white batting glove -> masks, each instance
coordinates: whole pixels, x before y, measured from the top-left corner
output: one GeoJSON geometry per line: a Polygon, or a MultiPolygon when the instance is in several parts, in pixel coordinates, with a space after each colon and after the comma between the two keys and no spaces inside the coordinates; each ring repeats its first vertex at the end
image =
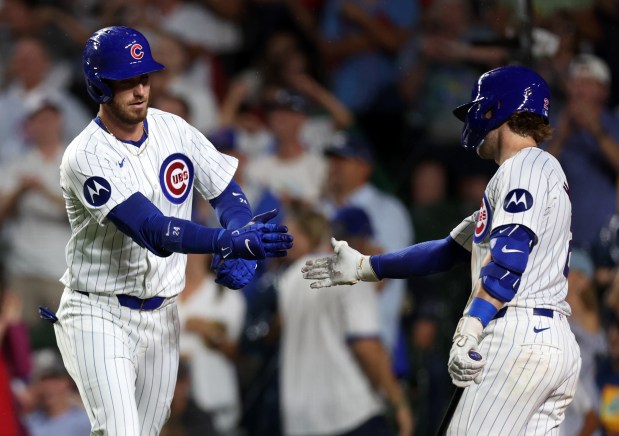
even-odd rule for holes
{"type": "Polygon", "coordinates": [[[341,285],[352,285],[360,281],[369,281],[374,282],[379,280],[372,268],[370,262],[370,257],[362,254],[356,250],[349,247],[347,241],[338,241],[334,238],[331,238],[331,243],[334,249],[335,256],[325,257],[307,261],[302,269],[303,277],[310,280],[316,279],[319,280],[310,284],[310,288],[320,288],[341,285]]]}
{"type": "Polygon", "coordinates": [[[478,384],[481,382],[481,374],[486,362],[484,358],[478,353],[478,348],[479,338],[483,330],[483,326],[478,318],[467,316],[461,318],[453,338],[453,342],[449,357],[448,370],[452,380],[453,384],[459,387],[466,387],[470,385],[474,382],[478,384]]]}

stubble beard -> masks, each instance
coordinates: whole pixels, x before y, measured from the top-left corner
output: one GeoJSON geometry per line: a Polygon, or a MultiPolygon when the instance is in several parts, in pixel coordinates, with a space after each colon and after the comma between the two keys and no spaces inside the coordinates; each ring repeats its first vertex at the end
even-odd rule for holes
{"type": "Polygon", "coordinates": [[[130,125],[136,125],[142,123],[145,119],[147,115],[148,105],[148,101],[149,100],[145,99],[146,103],[145,107],[137,112],[135,110],[131,110],[129,104],[122,104],[114,100],[110,103],[110,109],[114,117],[118,119],[122,123],[130,125]]]}

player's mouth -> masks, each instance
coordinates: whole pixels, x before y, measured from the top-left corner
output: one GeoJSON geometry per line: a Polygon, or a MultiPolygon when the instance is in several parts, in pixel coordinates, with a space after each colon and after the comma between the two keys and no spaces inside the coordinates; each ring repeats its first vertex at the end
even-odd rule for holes
{"type": "Polygon", "coordinates": [[[140,102],[135,102],[130,104],[131,107],[139,108],[140,109],[146,106],[146,101],[138,101],[140,102]]]}

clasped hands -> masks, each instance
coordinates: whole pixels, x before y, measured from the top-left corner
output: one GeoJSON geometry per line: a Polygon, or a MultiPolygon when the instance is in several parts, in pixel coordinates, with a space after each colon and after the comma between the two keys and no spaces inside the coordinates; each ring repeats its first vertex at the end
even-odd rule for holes
{"type": "Polygon", "coordinates": [[[218,252],[213,257],[211,268],[216,274],[215,282],[232,289],[239,289],[245,286],[254,277],[257,266],[257,260],[272,257],[281,257],[286,256],[287,252],[293,245],[293,236],[289,234],[286,226],[267,222],[278,214],[278,209],[273,210],[254,216],[250,222],[240,229],[232,230],[223,229],[217,242],[218,252]]]}

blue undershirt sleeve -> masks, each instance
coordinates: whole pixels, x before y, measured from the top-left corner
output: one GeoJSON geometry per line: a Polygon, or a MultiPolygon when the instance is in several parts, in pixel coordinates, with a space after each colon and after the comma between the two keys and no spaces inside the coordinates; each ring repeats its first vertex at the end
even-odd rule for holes
{"type": "Polygon", "coordinates": [[[117,228],[130,237],[139,245],[161,257],[167,257],[174,252],[183,253],[213,253],[217,251],[217,241],[223,229],[205,227],[187,220],[163,215],[159,209],[141,193],[135,193],[111,210],[107,217],[117,228]]]}
{"type": "Polygon", "coordinates": [[[208,201],[214,209],[219,222],[225,229],[237,229],[246,225],[252,218],[252,211],[245,195],[240,186],[232,179],[224,191],[218,196],[208,201]]]}
{"type": "Polygon", "coordinates": [[[370,256],[370,262],[373,269],[379,279],[388,278],[407,278],[412,276],[425,275],[446,271],[459,264],[470,261],[470,253],[449,236],[444,239],[418,243],[396,252],[370,256]]]}

